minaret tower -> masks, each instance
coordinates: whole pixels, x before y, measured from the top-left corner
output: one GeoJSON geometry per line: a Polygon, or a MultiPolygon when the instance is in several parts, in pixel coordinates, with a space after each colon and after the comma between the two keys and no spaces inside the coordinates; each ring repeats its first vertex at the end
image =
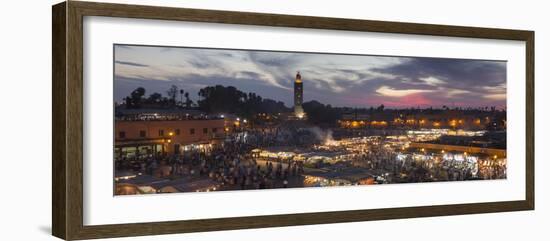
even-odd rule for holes
{"type": "Polygon", "coordinates": [[[301,77],[300,72],[297,72],[296,77],[294,83],[294,114],[297,118],[301,119],[305,117],[304,112],[302,105],[303,101],[303,85],[301,77]]]}

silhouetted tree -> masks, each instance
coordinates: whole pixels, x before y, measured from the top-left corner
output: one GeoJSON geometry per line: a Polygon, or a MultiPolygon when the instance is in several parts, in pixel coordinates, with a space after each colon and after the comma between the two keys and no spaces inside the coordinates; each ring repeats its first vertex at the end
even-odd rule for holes
{"type": "Polygon", "coordinates": [[[145,94],[146,90],[142,87],[138,87],[133,91],[131,92],[130,96],[126,97],[126,104],[127,108],[137,108],[141,107],[142,102],[142,98],[145,94]]]}
{"type": "Polygon", "coordinates": [[[258,113],[271,113],[288,112],[290,109],[285,106],[283,102],[279,102],[269,99],[264,99],[255,93],[245,93],[232,86],[225,87],[220,85],[211,86],[200,89],[198,94],[201,99],[198,101],[199,109],[211,113],[232,113],[247,117],[251,117],[258,113]]]}
{"type": "Polygon", "coordinates": [[[160,103],[162,99],[162,95],[160,93],[156,93],[156,92],[152,94],[148,97],[147,102],[151,104],[160,103]]]}
{"type": "Polygon", "coordinates": [[[172,86],[167,90],[167,95],[170,102],[175,105],[176,103],[176,99],[178,91],[178,87],[174,85],[170,85],[172,86]]]}
{"type": "Polygon", "coordinates": [[[179,90],[180,94],[180,102],[183,106],[183,102],[184,90],[182,89],[179,90]]]}
{"type": "Polygon", "coordinates": [[[337,120],[341,118],[342,114],[339,108],[334,108],[330,105],[325,105],[317,101],[313,100],[308,102],[303,103],[303,107],[305,112],[307,113],[308,119],[311,123],[318,124],[331,124],[329,125],[335,124],[337,120]]]}
{"type": "Polygon", "coordinates": [[[185,100],[186,98],[185,104],[186,108],[191,108],[191,106],[193,103],[193,102],[189,97],[189,93],[187,92],[183,95],[185,95],[185,100]]]}
{"type": "Polygon", "coordinates": [[[379,112],[383,112],[385,107],[382,103],[379,107],[378,106],[376,110],[379,112]]]}
{"type": "Polygon", "coordinates": [[[246,94],[238,90],[232,86],[226,87],[219,85],[214,86],[210,86],[203,88],[199,90],[198,95],[202,98],[198,102],[199,108],[204,111],[209,112],[221,112],[236,113],[240,113],[244,106],[243,105],[247,97],[246,94]]]}

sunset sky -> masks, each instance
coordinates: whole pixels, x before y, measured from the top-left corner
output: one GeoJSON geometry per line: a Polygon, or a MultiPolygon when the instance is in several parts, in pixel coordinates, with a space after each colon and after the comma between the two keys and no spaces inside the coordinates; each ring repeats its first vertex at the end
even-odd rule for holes
{"type": "Polygon", "coordinates": [[[134,89],[140,86],[146,88],[146,96],[156,92],[166,95],[166,90],[173,84],[189,93],[193,102],[198,99],[197,93],[200,88],[218,84],[226,86],[234,86],[244,92],[254,92],[263,97],[285,102],[288,107],[292,106],[293,83],[296,72],[300,71],[304,85],[304,101],[316,100],[322,103],[335,106],[360,107],[376,106],[383,104],[389,108],[430,107],[439,108],[443,105],[461,107],[474,107],[495,106],[500,109],[506,107],[506,62],[498,61],[403,57],[370,56],[262,51],[234,50],[116,45],[114,49],[115,53],[115,68],[114,101],[120,101],[134,89]]]}

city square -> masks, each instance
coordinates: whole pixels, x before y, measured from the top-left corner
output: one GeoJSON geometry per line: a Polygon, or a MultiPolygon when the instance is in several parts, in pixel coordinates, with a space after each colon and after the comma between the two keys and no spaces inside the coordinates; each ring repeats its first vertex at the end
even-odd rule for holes
{"type": "MultiPolygon", "coordinates": [[[[114,182],[115,194],[120,195],[289,188],[437,182],[506,179],[506,107],[486,106],[454,105],[429,106],[421,100],[420,104],[406,102],[393,107],[391,102],[368,106],[323,104],[315,100],[303,101],[315,86],[315,80],[304,73],[297,71],[289,82],[293,85],[288,94],[293,107],[287,107],[288,102],[263,98],[257,93],[241,91],[239,87],[216,84],[205,86],[198,91],[199,100],[193,100],[183,82],[182,88],[172,84],[166,91],[167,97],[155,91],[146,98],[147,89],[140,85],[115,102],[114,165],[114,182]]],[[[384,86],[376,89],[379,98],[385,94],[399,100],[411,95],[418,97],[419,93],[429,93],[433,90],[398,90],[384,86]]],[[[489,98],[501,100],[501,95],[491,90],[489,98]]],[[[428,85],[440,84],[441,80],[427,78],[428,85]]],[[[127,62],[118,61],[122,65],[133,65],[127,62]]]]}

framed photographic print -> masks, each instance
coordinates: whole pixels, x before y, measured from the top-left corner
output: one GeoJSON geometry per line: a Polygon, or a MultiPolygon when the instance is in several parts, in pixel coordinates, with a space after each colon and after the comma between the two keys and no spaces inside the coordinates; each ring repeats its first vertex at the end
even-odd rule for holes
{"type": "Polygon", "coordinates": [[[534,32],[529,31],[237,12],[69,1],[53,6],[53,230],[53,235],[68,240],[376,220],[526,210],[534,210],[534,32]]]}

